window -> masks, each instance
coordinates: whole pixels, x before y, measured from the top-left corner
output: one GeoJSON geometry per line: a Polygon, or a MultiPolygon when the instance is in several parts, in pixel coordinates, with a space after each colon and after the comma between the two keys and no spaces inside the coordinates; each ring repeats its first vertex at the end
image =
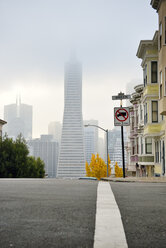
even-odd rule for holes
{"type": "Polygon", "coordinates": [[[159,163],[159,141],[156,141],[155,144],[155,162],[158,163],[159,163]]]}
{"type": "Polygon", "coordinates": [[[143,140],[141,136],[141,154],[143,154],[143,140]]]}
{"type": "Polygon", "coordinates": [[[147,64],[146,64],[143,70],[143,74],[144,82],[144,88],[147,84],[147,64]]]}
{"type": "Polygon", "coordinates": [[[158,122],[158,101],[152,101],[152,123],[153,123],[156,122],[154,123],[158,122]]]}
{"type": "Polygon", "coordinates": [[[143,111],[141,103],[140,105],[140,121],[142,121],[143,115],[143,111]]]}
{"type": "Polygon", "coordinates": [[[160,87],[159,85],[160,89],[159,87],[160,98],[162,98],[162,71],[160,71],[160,79],[159,83],[160,87]]]}
{"type": "Polygon", "coordinates": [[[160,141],[160,164],[162,159],[161,154],[161,139],[160,141]]]}
{"type": "Polygon", "coordinates": [[[158,79],[157,81],[157,73],[158,75],[157,66],[158,66],[157,61],[152,61],[151,64],[151,83],[157,83],[158,79]]]}
{"type": "Polygon", "coordinates": [[[136,142],[136,146],[137,150],[136,153],[139,154],[139,139],[137,137],[136,142]]]}
{"type": "Polygon", "coordinates": [[[134,130],[134,117],[132,117],[131,122],[131,130],[134,130]]]}
{"type": "Polygon", "coordinates": [[[135,153],[135,150],[134,141],[132,141],[132,155],[136,154],[135,153]]]}
{"type": "Polygon", "coordinates": [[[145,150],[146,154],[152,154],[152,138],[145,138],[145,150]]]}
{"type": "Polygon", "coordinates": [[[144,108],[144,124],[147,124],[147,118],[148,120],[147,113],[147,103],[145,103],[144,108]]]}
{"type": "Polygon", "coordinates": [[[139,119],[138,115],[138,111],[136,109],[135,114],[135,126],[139,125],[138,124],[138,117],[139,119]]]}
{"type": "Polygon", "coordinates": [[[162,45],[162,23],[160,23],[159,26],[159,51],[161,49],[162,45]]]}

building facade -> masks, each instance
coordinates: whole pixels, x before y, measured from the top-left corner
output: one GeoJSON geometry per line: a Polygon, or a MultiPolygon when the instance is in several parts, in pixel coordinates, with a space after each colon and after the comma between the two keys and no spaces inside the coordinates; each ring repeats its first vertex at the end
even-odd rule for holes
{"type": "Polygon", "coordinates": [[[160,85],[159,81],[158,64],[158,41],[159,43],[158,31],[156,31],[152,40],[142,40],[139,45],[137,53],[137,57],[141,59],[142,61],[141,65],[143,70],[143,85],[139,85],[135,87],[135,91],[132,95],[131,101],[131,114],[130,118],[131,123],[130,128],[130,141],[128,146],[129,162],[129,166],[133,167],[135,163],[136,173],[137,176],[146,176],[150,177],[155,176],[160,176],[165,174],[165,147],[164,143],[165,131],[165,122],[163,117],[160,113],[159,109],[160,85]]]}
{"type": "Polygon", "coordinates": [[[28,141],[29,151],[30,149],[30,154],[36,158],[40,157],[44,162],[45,164],[45,170],[47,175],[51,178],[55,178],[57,175],[57,168],[58,160],[59,146],[58,142],[55,140],[54,140],[52,135],[41,135],[40,139],[34,139],[30,141],[28,141]]]}
{"type": "Polygon", "coordinates": [[[163,126],[164,132],[162,136],[161,138],[160,136],[160,142],[161,144],[159,145],[161,152],[162,175],[166,175],[165,170],[166,172],[165,165],[166,151],[165,147],[166,141],[166,134],[165,136],[166,130],[166,1],[164,0],[152,0],[151,3],[152,7],[157,11],[158,15],[158,27],[159,25],[158,32],[158,70],[159,90],[159,113],[162,117],[163,121],[163,126]]]}
{"type": "MultiPolygon", "coordinates": [[[[142,111],[141,98],[143,89],[143,85],[142,84],[134,87],[135,92],[132,93],[131,97],[130,104],[133,104],[129,107],[130,113],[130,124],[127,135],[128,135],[128,140],[126,148],[127,152],[127,163],[126,163],[128,175],[132,176],[138,175],[139,165],[138,163],[140,150],[140,140],[142,136],[142,117],[143,119],[142,111]],[[141,114],[138,113],[140,112],[141,114]]],[[[143,171],[143,167],[141,167],[142,170],[140,171],[143,171]]]]}
{"type": "Polygon", "coordinates": [[[83,123],[82,112],[82,67],[80,63],[73,57],[65,66],[65,70],[64,101],[64,108],[63,123],[61,141],[59,157],[58,168],[58,177],[76,177],[85,176],[85,162],[84,139],[83,123]]]}

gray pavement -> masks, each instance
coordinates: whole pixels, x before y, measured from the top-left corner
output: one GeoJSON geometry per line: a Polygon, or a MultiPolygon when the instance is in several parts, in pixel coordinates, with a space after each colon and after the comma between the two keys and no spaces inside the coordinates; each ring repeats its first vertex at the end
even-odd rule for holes
{"type": "Polygon", "coordinates": [[[94,181],[70,180],[42,179],[0,179],[0,248],[13,247],[20,248],[29,247],[36,248],[40,247],[49,248],[54,247],[63,248],[67,247],[71,248],[80,247],[93,247],[95,223],[96,203],[97,186],[98,182],[94,181]]]}
{"type": "Polygon", "coordinates": [[[129,248],[166,248],[166,184],[160,183],[142,183],[134,182],[130,183],[116,182],[110,182],[111,186],[120,210],[124,227],[129,248]]]}

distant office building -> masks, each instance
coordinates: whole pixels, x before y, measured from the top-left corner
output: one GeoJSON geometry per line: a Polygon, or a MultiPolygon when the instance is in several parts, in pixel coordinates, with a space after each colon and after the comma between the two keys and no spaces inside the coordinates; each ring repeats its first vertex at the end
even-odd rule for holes
{"type": "Polygon", "coordinates": [[[5,121],[0,119],[0,137],[2,137],[2,126],[8,122],[5,121]]]}
{"type": "MultiPolygon", "coordinates": [[[[108,150],[110,159],[112,164],[115,164],[116,161],[121,168],[122,166],[122,152],[121,135],[121,130],[117,128],[118,129],[114,128],[114,129],[109,131],[108,134],[108,150]]],[[[124,130],[124,144],[126,144],[126,133],[124,130]]],[[[126,150],[125,152],[125,162],[126,160],[126,150]]]]}
{"type": "Polygon", "coordinates": [[[44,161],[45,165],[45,170],[48,175],[48,177],[56,177],[57,172],[58,156],[59,150],[59,146],[58,141],[54,140],[52,135],[41,135],[40,139],[34,139],[28,142],[30,153],[32,155],[36,158],[39,157],[44,161]]]}
{"type": "Polygon", "coordinates": [[[58,169],[58,177],[76,177],[85,176],[85,162],[84,139],[83,125],[82,114],[82,65],[73,58],[66,64],[65,69],[65,78],[64,97],[65,95],[64,104],[64,111],[62,132],[59,158],[58,169]]]}
{"type": "Polygon", "coordinates": [[[105,155],[106,151],[106,147],[104,142],[104,138],[100,137],[98,139],[98,152],[100,157],[104,160],[106,160],[106,155],[105,157],[106,153],[105,155]]]}
{"type": "Polygon", "coordinates": [[[26,140],[31,139],[32,137],[32,105],[22,104],[20,99],[21,98],[17,99],[16,104],[5,105],[4,108],[4,118],[7,122],[7,125],[5,126],[4,131],[5,132],[9,135],[7,136],[14,138],[15,140],[20,133],[21,133],[26,140]]]}
{"type": "MultiPolygon", "coordinates": [[[[88,127],[84,127],[84,133],[85,149],[85,154],[86,160],[89,164],[90,163],[92,155],[93,154],[97,154],[98,148],[98,128],[93,126],[86,126],[88,127]]],[[[86,120],[85,122],[84,120],[84,125],[98,125],[98,121],[96,120],[86,120]]]]}
{"type": "Polygon", "coordinates": [[[48,134],[53,135],[54,139],[56,139],[60,144],[61,136],[61,132],[62,126],[60,122],[50,122],[48,126],[48,134]]]}

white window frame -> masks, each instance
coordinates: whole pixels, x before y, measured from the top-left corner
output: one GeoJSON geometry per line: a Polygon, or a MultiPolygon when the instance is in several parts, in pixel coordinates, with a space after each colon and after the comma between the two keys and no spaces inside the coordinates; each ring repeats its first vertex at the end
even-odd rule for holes
{"type": "Polygon", "coordinates": [[[153,152],[153,142],[151,137],[146,137],[145,140],[145,154],[152,154],[153,152]],[[151,147],[151,151],[149,153],[148,151],[149,147],[151,147]],[[150,143],[146,141],[148,140],[148,139],[152,141],[150,143]]]}

